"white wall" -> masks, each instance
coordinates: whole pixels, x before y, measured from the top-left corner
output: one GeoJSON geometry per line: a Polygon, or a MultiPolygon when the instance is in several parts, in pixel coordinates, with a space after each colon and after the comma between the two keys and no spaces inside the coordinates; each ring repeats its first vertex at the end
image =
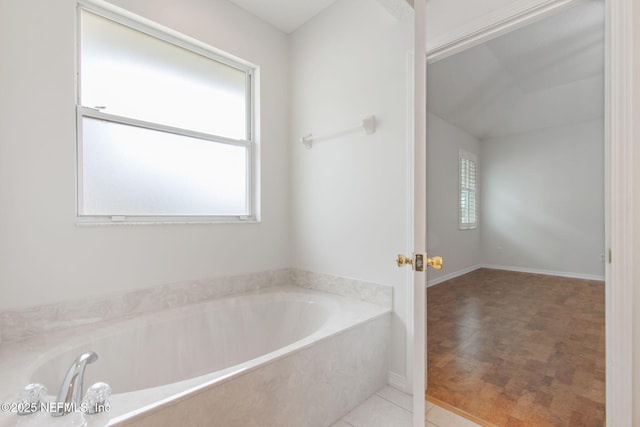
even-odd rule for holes
{"type": "MultiPolygon", "coordinates": [[[[633,306],[637,309],[633,310],[634,320],[632,327],[633,329],[633,353],[632,357],[633,363],[633,392],[632,401],[636,402],[640,401],[640,309],[640,263],[636,263],[634,274],[634,301],[633,306]]],[[[636,113],[640,110],[640,55],[637,49],[640,45],[640,6],[636,1],[633,13],[634,24],[633,26],[635,51],[633,71],[631,70],[634,80],[634,103],[633,108],[636,113]]],[[[635,221],[634,252],[636,256],[640,253],[640,227],[636,224],[640,224],[640,168],[636,167],[633,185],[635,193],[633,201],[630,201],[634,214],[635,221]]],[[[635,129],[634,146],[635,150],[634,155],[634,165],[640,165],[640,126],[636,125],[635,129]]],[[[640,405],[634,403],[633,426],[640,425],[640,405]]]]}
{"type": "Polygon", "coordinates": [[[604,170],[603,121],[599,120],[480,141],[471,135],[434,115],[429,113],[427,162],[428,192],[428,247],[430,255],[442,255],[446,261],[441,271],[429,270],[429,284],[436,284],[482,265],[519,270],[525,270],[599,279],[604,278],[604,264],[600,257],[604,252],[604,170]],[[457,160],[460,147],[479,155],[479,228],[475,230],[458,230],[458,191],[457,160]]]}
{"type": "MultiPolygon", "coordinates": [[[[428,114],[427,129],[427,235],[428,252],[430,256],[443,256],[444,266],[442,270],[428,270],[428,284],[435,284],[478,266],[481,262],[480,241],[480,229],[459,230],[459,178],[458,174],[459,148],[480,156],[480,143],[475,137],[432,114],[428,114]]],[[[483,166],[479,162],[479,171],[483,166]]]]}
{"type": "Polygon", "coordinates": [[[75,202],[75,67],[75,2],[71,0],[36,0],[28,2],[0,0],[0,230],[0,310],[120,292],[172,282],[290,267],[288,168],[288,42],[286,36],[225,1],[188,0],[177,2],[170,0],[116,0],[116,4],[259,65],[262,79],[261,92],[262,222],[258,224],[126,226],[78,226],[74,224],[75,202]]]}
{"type": "Polygon", "coordinates": [[[576,124],[481,141],[480,196],[480,209],[483,262],[488,265],[553,272],[578,276],[604,277],[604,264],[600,257],[604,252],[604,132],[602,119],[576,124]]]}
{"type": "Polygon", "coordinates": [[[407,97],[408,53],[413,44],[412,21],[400,22],[387,13],[377,2],[366,0],[338,0],[335,4],[294,33],[292,39],[292,135],[290,148],[292,152],[293,248],[293,262],[295,267],[320,273],[342,276],[387,285],[394,287],[394,315],[392,323],[391,371],[401,376],[406,376],[406,271],[398,269],[395,264],[396,253],[408,250],[406,169],[407,161],[407,97]],[[357,127],[364,117],[373,114],[379,119],[378,131],[373,135],[367,136],[359,132],[319,142],[307,151],[299,141],[300,137],[311,132],[320,135],[357,127]]]}

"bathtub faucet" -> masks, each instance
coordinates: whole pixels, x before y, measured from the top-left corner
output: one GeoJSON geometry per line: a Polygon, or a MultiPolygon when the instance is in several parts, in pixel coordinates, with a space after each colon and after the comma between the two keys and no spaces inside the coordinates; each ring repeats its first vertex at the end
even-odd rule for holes
{"type": "Polygon", "coordinates": [[[60,389],[55,404],[55,408],[50,414],[57,417],[65,415],[75,410],[79,411],[81,406],[83,395],[83,382],[86,365],[94,362],[98,359],[98,355],[92,351],[84,353],[77,357],[68,370],[60,389]]]}

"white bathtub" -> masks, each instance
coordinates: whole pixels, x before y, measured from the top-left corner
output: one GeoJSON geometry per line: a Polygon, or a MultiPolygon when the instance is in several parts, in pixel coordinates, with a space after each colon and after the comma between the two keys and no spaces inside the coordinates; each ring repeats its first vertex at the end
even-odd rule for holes
{"type": "Polygon", "coordinates": [[[156,426],[160,425],[281,426],[328,426],[386,383],[390,309],[348,298],[292,287],[279,287],[136,317],[61,331],[24,342],[0,346],[1,402],[11,402],[22,387],[31,382],[44,383],[49,391],[48,401],[53,399],[71,362],[82,352],[95,351],[100,359],[86,367],[85,388],[98,381],[108,382],[113,390],[110,412],[96,415],[70,414],[57,419],[44,412],[26,416],[7,413],[0,413],[0,426],[80,425],[85,421],[88,426],[123,425],[156,426]]]}

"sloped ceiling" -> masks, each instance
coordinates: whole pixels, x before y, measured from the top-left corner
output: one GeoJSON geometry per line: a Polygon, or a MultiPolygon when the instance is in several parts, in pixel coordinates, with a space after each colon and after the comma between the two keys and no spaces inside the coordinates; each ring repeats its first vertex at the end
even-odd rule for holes
{"type": "Polygon", "coordinates": [[[286,33],[292,32],[311,18],[335,2],[337,0],[229,0],[232,2],[286,33]]]}
{"type": "MultiPolygon", "coordinates": [[[[232,2],[287,34],[294,31],[316,15],[333,4],[337,0],[229,0],[232,2]]],[[[412,8],[412,1],[402,0],[377,0],[391,15],[400,18],[411,12],[412,8]]]]}
{"type": "Polygon", "coordinates": [[[429,111],[480,139],[484,139],[602,118],[604,113],[604,2],[600,0],[589,0],[553,16],[429,65],[428,70],[428,107],[429,111]]]}

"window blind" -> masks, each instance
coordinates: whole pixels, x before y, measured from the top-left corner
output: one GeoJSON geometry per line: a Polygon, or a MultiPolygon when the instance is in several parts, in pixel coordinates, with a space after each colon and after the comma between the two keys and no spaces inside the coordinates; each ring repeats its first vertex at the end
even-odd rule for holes
{"type": "Polygon", "coordinates": [[[474,154],[461,149],[459,152],[459,229],[473,229],[477,227],[477,158],[474,154]]]}

